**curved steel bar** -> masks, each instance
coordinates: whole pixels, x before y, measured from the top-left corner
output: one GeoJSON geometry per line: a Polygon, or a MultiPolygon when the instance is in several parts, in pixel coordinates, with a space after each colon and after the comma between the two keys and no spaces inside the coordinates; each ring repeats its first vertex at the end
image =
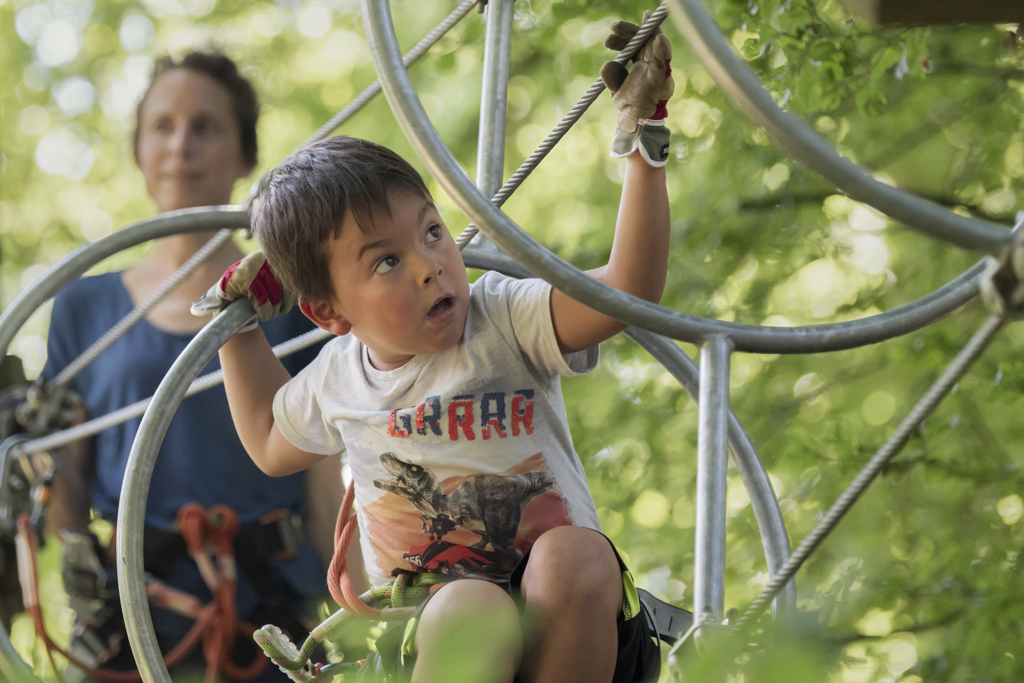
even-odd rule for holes
{"type": "Polygon", "coordinates": [[[131,225],[98,242],[81,246],[58,261],[22,291],[0,316],[0,350],[6,353],[15,335],[34,312],[63,287],[109,256],[144,242],[176,234],[246,228],[249,223],[248,213],[233,206],[201,207],[165,213],[131,225]]]}
{"type": "Polygon", "coordinates": [[[474,185],[446,147],[424,111],[401,61],[387,0],[362,0],[364,21],[376,66],[390,105],[408,138],[434,177],[470,219],[479,226],[498,247],[524,265],[527,269],[575,299],[623,322],[678,340],[702,345],[711,336],[729,337],[736,351],[783,354],[816,353],[846,349],[878,342],[916,330],[944,316],[978,294],[975,277],[982,269],[978,265],[942,289],[903,307],[899,314],[888,313],[865,319],[829,325],[779,328],[724,322],[678,312],[624,293],[592,278],[544,248],[505,215],[474,185]]]}
{"type": "MultiPolygon", "coordinates": [[[[760,533],[769,575],[774,576],[787,560],[790,553],[790,543],[779,505],[769,478],[759,459],[749,438],[731,409],[728,413],[728,441],[735,466],[747,492],[760,533]]],[[[625,333],[640,345],[666,368],[680,383],[695,401],[699,399],[699,370],[694,362],[673,342],[667,338],[636,328],[627,328],[625,333]]],[[[781,592],[775,607],[777,616],[788,616],[796,613],[796,589],[794,581],[790,581],[781,592]]]]}
{"type": "MultiPolygon", "coordinates": [[[[727,427],[728,441],[738,473],[748,494],[759,530],[769,575],[776,575],[788,559],[790,552],[790,543],[779,505],[768,476],[756,454],[748,436],[733,412],[729,410],[727,427]]],[[[636,328],[627,328],[625,333],[655,358],[675,377],[695,401],[699,396],[699,371],[695,363],[670,339],[636,328]]],[[[467,267],[485,270],[495,270],[514,277],[531,277],[531,274],[509,257],[472,246],[462,252],[467,267]]],[[[783,588],[773,606],[777,615],[786,618],[796,613],[796,588],[793,580],[783,588]]]]}
{"type": "Polygon", "coordinates": [[[491,0],[485,7],[486,26],[482,76],[480,121],[478,135],[477,174],[477,185],[487,196],[493,196],[501,187],[503,178],[507,103],[515,0],[491,0]]]}
{"type": "Polygon", "coordinates": [[[868,204],[917,231],[967,249],[994,253],[1010,242],[1010,229],[983,220],[962,216],[931,202],[875,180],[869,171],[839,155],[831,145],[794,115],[781,109],[747,64],[732,51],[716,22],[707,14],[700,0],[672,0],[676,24],[720,86],[746,115],[763,128],[791,155],[828,180],[852,198],[868,204]]]}
{"type": "Polygon", "coordinates": [[[192,382],[225,342],[255,315],[247,300],[237,300],[199,332],[176,360],[160,384],[140,424],[127,462],[118,509],[116,555],[119,592],[128,636],[142,679],[147,683],[172,683],[158,646],[149,609],[143,563],[143,543],[146,503],[155,462],[164,437],[178,405],[192,382]]]}

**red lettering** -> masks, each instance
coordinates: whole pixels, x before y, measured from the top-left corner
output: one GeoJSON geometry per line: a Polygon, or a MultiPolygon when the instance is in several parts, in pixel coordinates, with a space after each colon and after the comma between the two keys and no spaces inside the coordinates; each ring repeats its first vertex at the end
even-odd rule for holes
{"type": "Polygon", "coordinates": [[[475,435],[472,428],[474,416],[472,396],[457,396],[451,402],[448,407],[449,436],[452,441],[458,440],[458,431],[460,424],[466,440],[475,440],[475,435]],[[462,408],[463,412],[460,416],[458,412],[458,408],[462,408]]]}
{"type": "Polygon", "coordinates": [[[389,416],[388,425],[388,435],[393,437],[408,438],[410,433],[409,429],[411,420],[409,415],[403,414],[400,417],[397,410],[392,410],[389,416]],[[399,416],[404,428],[396,428],[396,421],[399,416]]]}
{"type": "Polygon", "coordinates": [[[513,436],[518,436],[522,425],[528,435],[534,434],[534,428],[532,422],[534,406],[533,398],[534,390],[520,390],[515,392],[515,396],[512,400],[511,415],[512,432],[513,436]]]}

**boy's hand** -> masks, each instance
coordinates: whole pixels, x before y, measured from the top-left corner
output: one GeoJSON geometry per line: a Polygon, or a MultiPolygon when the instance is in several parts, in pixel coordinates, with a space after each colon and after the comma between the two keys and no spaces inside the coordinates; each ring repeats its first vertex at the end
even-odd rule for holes
{"type": "MultiPolygon", "coordinates": [[[[617,127],[611,150],[611,157],[627,157],[639,148],[645,161],[655,167],[665,166],[668,158],[670,131],[663,125],[667,114],[666,103],[674,91],[674,82],[671,76],[671,45],[659,27],[635,56],[633,68],[628,71],[623,64],[613,61],[605,62],[601,69],[601,77],[608,88],[619,111],[617,127]]],[[[604,41],[607,48],[617,50],[623,49],[639,30],[639,25],[619,20],[612,25],[612,34],[604,41]]],[[[645,11],[644,22],[648,21],[651,11],[645,11]]]]}
{"type": "MultiPolygon", "coordinates": [[[[236,263],[227,270],[217,284],[191,306],[192,315],[201,316],[223,310],[228,304],[242,297],[248,298],[256,312],[258,321],[267,321],[280,314],[287,313],[296,302],[296,297],[290,293],[281,285],[261,251],[256,251],[236,263]]],[[[246,326],[243,331],[254,329],[257,324],[254,320],[251,325],[246,326]]]]}

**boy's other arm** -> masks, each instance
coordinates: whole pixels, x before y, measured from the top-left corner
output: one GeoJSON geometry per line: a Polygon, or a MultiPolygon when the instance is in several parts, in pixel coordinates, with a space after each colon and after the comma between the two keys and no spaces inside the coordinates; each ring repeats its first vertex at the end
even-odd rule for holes
{"type": "MultiPolygon", "coordinates": [[[[670,229],[670,215],[664,168],[655,168],[646,163],[638,150],[628,157],[614,239],[608,265],[587,273],[617,289],[655,303],[660,301],[666,283],[670,229]]],[[[575,300],[558,290],[552,290],[550,303],[553,326],[560,351],[564,354],[584,350],[605,340],[625,329],[626,325],[575,300]]]]}
{"type": "Polygon", "coordinates": [[[258,329],[236,334],[220,349],[220,360],[224,375],[224,382],[232,419],[243,446],[254,462],[265,473],[272,476],[282,476],[304,470],[323,460],[326,456],[307,452],[296,447],[287,440],[276,425],[273,413],[274,394],[291,378],[288,371],[274,354],[263,332],[258,329]]]}

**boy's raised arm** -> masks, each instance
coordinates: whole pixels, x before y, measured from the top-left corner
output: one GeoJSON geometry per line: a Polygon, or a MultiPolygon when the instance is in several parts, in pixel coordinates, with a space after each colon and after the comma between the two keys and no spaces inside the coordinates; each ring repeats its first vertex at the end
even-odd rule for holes
{"type": "MultiPolygon", "coordinates": [[[[665,105],[673,90],[670,65],[671,48],[666,37],[658,29],[638,53],[632,70],[627,72],[624,66],[615,62],[606,62],[601,73],[620,112],[611,156],[628,157],[614,239],[608,264],[588,274],[620,290],[656,303],[660,301],[666,281],[670,228],[670,217],[664,166],[667,161],[669,132],[664,126],[665,105]]],[[[551,313],[555,334],[562,354],[589,348],[625,329],[626,325],[576,301],[556,289],[551,296],[551,313]]],[[[639,27],[628,22],[616,22],[606,45],[614,49],[622,49],[639,27]]]]}
{"type": "MultiPolygon", "coordinates": [[[[325,456],[304,451],[291,444],[276,425],[273,412],[273,403],[276,392],[290,380],[290,375],[273,351],[262,331],[254,323],[228,340],[219,353],[229,407],[233,422],[244,448],[259,468],[270,476],[282,476],[303,470],[322,460],[325,456]]],[[[249,298],[260,320],[268,320],[288,310],[294,302],[294,298],[284,291],[261,253],[256,251],[229,268],[219,282],[192,307],[193,314],[200,315],[219,310],[238,298],[249,298]]]]}
{"type": "Polygon", "coordinates": [[[304,470],[327,457],[301,450],[287,440],[276,425],[273,412],[273,403],[276,392],[290,379],[290,375],[276,356],[261,329],[235,334],[220,350],[220,359],[229,406],[233,421],[243,446],[258,467],[269,476],[282,476],[304,470]]]}

